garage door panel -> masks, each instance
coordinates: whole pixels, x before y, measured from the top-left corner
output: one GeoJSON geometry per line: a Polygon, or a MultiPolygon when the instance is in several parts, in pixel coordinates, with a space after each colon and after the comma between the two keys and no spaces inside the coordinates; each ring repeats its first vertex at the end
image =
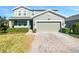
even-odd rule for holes
{"type": "Polygon", "coordinates": [[[54,22],[56,23],[52,22],[37,22],[37,31],[40,32],[51,32],[55,31],[58,32],[60,28],[60,23],[54,22]]]}

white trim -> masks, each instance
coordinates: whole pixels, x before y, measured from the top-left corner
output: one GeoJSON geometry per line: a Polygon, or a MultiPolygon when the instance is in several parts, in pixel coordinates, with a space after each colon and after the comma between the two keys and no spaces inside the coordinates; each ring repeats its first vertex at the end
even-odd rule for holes
{"type": "Polygon", "coordinates": [[[29,29],[30,28],[30,24],[28,19],[27,21],[27,25],[29,29]]]}
{"type": "Polygon", "coordinates": [[[26,26],[22,25],[21,26],[17,25],[14,25],[14,28],[26,28],[26,27],[30,28],[30,24],[28,19],[27,21],[27,25],[26,26]]]}
{"type": "Polygon", "coordinates": [[[43,22],[54,23],[59,23],[60,25],[60,30],[62,27],[62,20],[39,20],[35,21],[35,27],[37,30],[37,25],[38,21],[39,23],[43,22]]]}
{"type": "Polygon", "coordinates": [[[17,26],[19,25],[16,26],[15,24],[14,28],[28,28],[28,26],[17,26]]]}
{"type": "MultiPolygon", "coordinates": [[[[62,20],[37,20],[36,19],[34,28],[37,28],[37,22],[58,22],[62,23],[62,20]]],[[[62,28],[62,25],[61,26],[62,28]]]]}
{"type": "Polygon", "coordinates": [[[24,8],[29,10],[31,9],[25,6],[18,6],[12,9],[13,11],[19,8],[24,8]]]}
{"type": "Polygon", "coordinates": [[[9,20],[9,27],[12,28],[12,24],[13,25],[11,20],[10,22],[9,20]]]}
{"type": "Polygon", "coordinates": [[[37,23],[38,21],[42,22],[40,21],[45,22],[46,21],[46,22],[50,21],[48,22],[54,21],[58,22],[62,22],[63,20],[36,20],[37,23]]]}

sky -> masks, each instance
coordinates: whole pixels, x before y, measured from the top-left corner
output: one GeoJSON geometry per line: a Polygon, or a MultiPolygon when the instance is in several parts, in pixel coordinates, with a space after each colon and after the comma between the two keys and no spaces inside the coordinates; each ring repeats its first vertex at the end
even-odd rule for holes
{"type": "MultiPolygon", "coordinates": [[[[79,6],[25,6],[31,9],[57,9],[58,11],[57,12],[67,17],[74,15],[79,14],[79,6]]],[[[4,17],[5,16],[8,18],[14,15],[11,13],[13,12],[12,9],[13,9],[18,6],[0,6],[0,16],[4,17]]]]}

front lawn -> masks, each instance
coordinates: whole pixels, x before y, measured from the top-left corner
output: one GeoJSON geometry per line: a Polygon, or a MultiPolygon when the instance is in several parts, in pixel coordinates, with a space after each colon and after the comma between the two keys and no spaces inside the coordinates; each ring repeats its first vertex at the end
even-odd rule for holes
{"type": "Polygon", "coordinates": [[[14,52],[18,53],[19,51],[19,53],[24,52],[29,52],[31,47],[32,42],[34,38],[34,35],[25,35],[25,33],[23,34],[24,33],[21,33],[17,34],[4,34],[0,35],[0,52],[5,52],[3,53],[9,52],[13,53],[11,52],[15,53],[14,52]]]}

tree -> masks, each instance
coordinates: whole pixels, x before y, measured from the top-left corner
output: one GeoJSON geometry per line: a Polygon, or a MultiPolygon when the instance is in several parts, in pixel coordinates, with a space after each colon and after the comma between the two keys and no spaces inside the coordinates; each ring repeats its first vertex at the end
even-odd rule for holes
{"type": "Polygon", "coordinates": [[[8,28],[8,26],[3,23],[1,25],[1,31],[4,33],[6,33],[8,28]]]}
{"type": "Polygon", "coordinates": [[[8,23],[6,19],[6,17],[1,17],[0,15],[0,31],[4,33],[6,33],[6,32],[8,28],[8,23]]]}

